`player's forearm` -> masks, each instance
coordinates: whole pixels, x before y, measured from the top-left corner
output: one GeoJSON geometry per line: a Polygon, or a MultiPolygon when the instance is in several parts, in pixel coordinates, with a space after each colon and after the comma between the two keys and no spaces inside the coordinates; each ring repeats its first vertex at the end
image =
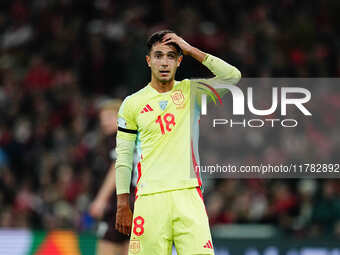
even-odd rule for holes
{"type": "Polygon", "coordinates": [[[104,184],[102,186],[97,196],[98,199],[107,201],[110,196],[113,192],[115,188],[116,184],[116,172],[115,165],[116,164],[112,163],[108,173],[107,174],[105,178],[104,184]]]}
{"type": "Polygon", "coordinates": [[[200,62],[208,68],[218,79],[231,82],[231,83],[235,84],[240,80],[241,76],[241,74],[239,70],[235,67],[229,64],[223,60],[219,58],[212,55],[206,53],[194,47],[190,47],[188,54],[195,59],[200,62]]]}
{"type": "Polygon", "coordinates": [[[116,192],[117,194],[118,195],[126,193],[130,193],[131,174],[131,168],[123,166],[117,168],[116,174],[117,182],[116,192]]]}
{"type": "Polygon", "coordinates": [[[188,50],[188,55],[189,55],[198,61],[202,63],[205,58],[206,58],[207,54],[200,50],[194,47],[191,47],[189,51],[188,50]]]}
{"type": "Polygon", "coordinates": [[[126,193],[130,193],[131,174],[133,161],[134,141],[130,141],[122,139],[117,137],[117,145],[116,150],[117,154],[116,167],[116,189],[117,195],[123,194],[126,193]]]}
{"type": "Polygon", "coordinates": [[[241,74],[239,70],[235,67],[229,64],[223,60],[219,58],[209,54],[208,53],[202,64],[206,66],[215,76],[217,78],[223,81],[228,82],[234,84],[238,83],[241,77],[241,74]]]}

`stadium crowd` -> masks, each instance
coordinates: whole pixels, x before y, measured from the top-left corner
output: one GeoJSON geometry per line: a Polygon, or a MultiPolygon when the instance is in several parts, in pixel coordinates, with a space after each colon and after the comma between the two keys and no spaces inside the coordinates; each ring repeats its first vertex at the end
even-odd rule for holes
{"type": "MultiPolygon", "coordinates": [[[[0,7],[0,227],[24,227],[37,229],[70,228],[80,230],[93,230],[94,220],[88,215],[88,206],[97,191],[110,164],[108,138],[99,130],[98,107],[105,98],[114,97],[122,98],[146,85],[150,75],[145,63],[146,39],[149,34],[157,30],[170,27],[195,46],[224,59],[241,70],[243,77],[340,77],[339,19],[340,1],[294,0],[264,1],[196,1],[194,6],[188,1],[174,1],[54,0],[15,1],[2,0],[0,7]]],[[[270,223],[287,232],[305,236],[316,236],[331,234],[340,237],[340,182],[335,179],[316,180],[310,179],[289,179],[283,180],[255,179],[249,180],[217,179],[209,187],[205,198],[211,224],[228,223],[270,223]]],[[[274,162],[278,160],[291,161],[296,158],[337,161],[340,154],[339,121],[340,94],[338,90],[313,96],[318,97],[318,107],[313,108],[313,117],[319,125],[306,126],[295,132],[287,132],[283,129],[278,129],[268,135],[257,129],[256,137],[263,137],[259,146],[254,146],[252,139],[235,139],[235,135],[229,133],[231,144],[230,149],[242,159],[250,161],[255,154],[258,161],[274,162]],[[318,147],[317,154],[310,156],[308,146],[318,147]],[[274,146],[285,137],[285,146],[274,146]]],[[[184,62],[178,73],[177,79],[209,76],[208,70],[189,58],[184,58],[184,62]]]]}

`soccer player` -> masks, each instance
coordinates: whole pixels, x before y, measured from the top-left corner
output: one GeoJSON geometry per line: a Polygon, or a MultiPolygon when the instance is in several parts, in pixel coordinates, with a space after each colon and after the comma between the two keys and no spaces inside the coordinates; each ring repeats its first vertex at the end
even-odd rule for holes
{"type": "Polygon", "coordinates": [[[199,174],[195,170],[198,163],[198,128],[200,97],[202,93],[214,96],[219,99],[225,91],[217,90],[209,85],[218,80],[231,84],[235,84],[242,78],[239,70],[220,59],[197,49],[171,31],[165,30],[152,34],[147,43],[149,51],[146,57],[147,63],[151,70],[151,82],[141,90],[125,98],[119,111],[118,117],[117,152],[118,156],[116,164],[117,192],[118,198],[117,205],[116,228],[123,233],[130,235],[129,254],[157,254],[161,255],[170,254],[174,243],[178,254],[214,254],[208,220],[200,187],[202,183],[199,174]],[[198,82],[186,79],[181,81],[175,81],[175,74],[183,58],[182,53],[190,56],[204,64],[216,77],[198,82]],[[135,145],[139,154],[137,192],[133,216],[129,207],[128,200],[131,175],[133,152],[135,145]]]}
{"type": "Polygon", "coordinates": [[[100,220],[98,227],[98,236],[99,240],[97,244],[97,249],[96,254],[99,255],[113,254],[114,255],[119,254],[123,255],[128,253],[128,242],[129,238],[125,235],[117,231],[114,227],[116,207],[116,198],[115,194],[116,184],[116,171],[115,167],[116,153],[114,149],[115,139],[117,131],[117,125],[116,125],[118,110],[122,102],[120,99],[107,99],[100,106],[99,115],[101,130],[104,135],[107,142],[107,147],[111,149],[110,156],[111,165],[103,183],[98,193],[90,206],[90,215],[100,220]]]}

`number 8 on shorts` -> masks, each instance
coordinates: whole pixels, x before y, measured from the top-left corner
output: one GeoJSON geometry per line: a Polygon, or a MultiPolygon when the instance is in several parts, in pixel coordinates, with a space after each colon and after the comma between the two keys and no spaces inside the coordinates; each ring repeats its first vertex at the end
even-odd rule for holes
{"type": "Polygon", "coordinates": [[[144,218],[140,216],[136,216],[138,217],[135,217],[133,221],[134,225],[133,232],[136,236],[141,236],[144,232],[144,226],[143,228],[144,222],[144,218]]]}

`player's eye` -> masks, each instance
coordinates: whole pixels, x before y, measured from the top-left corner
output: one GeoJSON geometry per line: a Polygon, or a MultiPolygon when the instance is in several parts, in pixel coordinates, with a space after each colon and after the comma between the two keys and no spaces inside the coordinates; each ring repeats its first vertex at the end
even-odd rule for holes
{"type": "Polygon", "coordinates": [[[175,54],[170,54],[169,53],[168,58],[173,59],[177,58],[176,57],[175,54]]]}
{"type": "Polygon", "coordinates": [[[156,54],[155,57],[157,59],[159,59],[163,56],[160,54],[156,54]]]}

